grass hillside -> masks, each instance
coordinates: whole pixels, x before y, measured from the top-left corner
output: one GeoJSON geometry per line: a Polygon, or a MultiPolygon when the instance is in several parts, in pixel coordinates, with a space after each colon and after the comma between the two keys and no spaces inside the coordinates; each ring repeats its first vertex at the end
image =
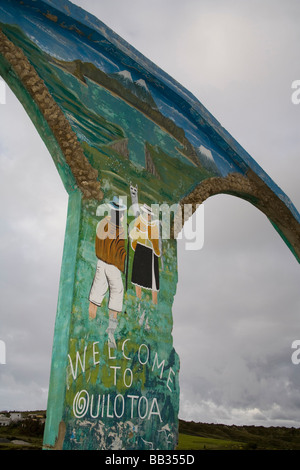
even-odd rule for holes
{"type": "MultiPolygon", "coordinates": [[[[295,428],[252,426],[242,426],[188,422],[181,420],[179,422],[179,440],[177,450],[300,450],[300,428],[295,428]]],[[[43,432],[44,426],[38,422],[28,418],[21,423],[14,423],[7,427],[0,427],[0,450],[42,450],[43,432]]]]}
{"type": "Polygon", "coordinates": [[[178,449],[183,450],[234,450],[300,450],[300,429],[296,428],[274,427],[252,426],[242,426],[215,424],[188,422],[181,420],[179,422],[179,438],[178,449]]]}

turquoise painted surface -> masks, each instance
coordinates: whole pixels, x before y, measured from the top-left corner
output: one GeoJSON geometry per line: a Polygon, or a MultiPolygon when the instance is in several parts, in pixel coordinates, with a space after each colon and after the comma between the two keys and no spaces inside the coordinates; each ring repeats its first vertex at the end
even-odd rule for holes
{"type": "Polygon", "coordinates": [[[44,439],[48,446],[54,446],[57,436],[59,424],[62,419],[63,413],[65,392],[66,388],[65,373],[67,366],[68,342],[71,318],[70,313],[72,309],[75,277],[76,261],[76,257],[78,242],[81,208],[81,195],[80,191],[71,191],[69,198],[67,220],[62,263],[58,301],[53,344],[52,357],[53,357],[52,364],[49,390],[48,395],[47,418],[45,428],[44,439]]]}
{"type": "MultiPolygon", "coordinates": [[[[118,314],[118,324],[115,334],[116,348],[109,347],[107,329],[109,320],[108,313],[108,294],[98,309],[96,318],[91,320],[89,316],[89,292],[95,272],[97,260],[95,253],[95,238],[96,228],[100,218],[94,216],[94,204],[83,202],[76,263],[73,302],[71,315],[66,375],[66,388],[62,419],[66,425],[66,431],[63,449],[173,449],[177,442],[177,418],[179,407],[179,359],[172,345],[172,305],[177,283],[177,269],[176,242],[167,240],[163,246],[162,255],[164,260],[163,269],[160,262],[160,287],[157,306],[152,301],[151,292],[144,290],[141,301],[137,298],[134,286],[130,283],[130,277],[134,252],[129,245],[129,284],[124,296],[122,312],[118,314]],[[140,322],[143,313],[145,314],[144,323],[140,322]]],[[[125,287],[125,273],[122,278],[125,287]]]]}

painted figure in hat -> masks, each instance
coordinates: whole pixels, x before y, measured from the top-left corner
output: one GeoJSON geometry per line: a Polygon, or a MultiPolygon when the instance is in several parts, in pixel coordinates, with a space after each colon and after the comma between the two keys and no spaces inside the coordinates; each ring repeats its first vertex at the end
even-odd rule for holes
{"type": "Polygon", "coordinates": [[[159,290],[159,265],[158,260],[160,256],[159,221],[157,220],[153,220],[153,213],[151,209],[148,205],[145,204],[140,207],[140,214],[136,219],[133,227],[130,232],[131,244],[132,248],[135,252],[133,261],[131,282],[135,285],[137,298],[141,299],[142,295],[142,288],[152,291],[152,300],[154,304],[157,304],[157,294],[159,290]]]}
{"type": "Polygon", "coordinates": [[[125,233],[122,224],[125,210],[127,209],[125,205],[119,203],[119,199],[115,196],[113,201],[109,203],[110,209],[110,215],[103,218],[97,226],[96,233],[95,249],[97,258],[98,258],[96,271],[90,292],[89,299],[89,318],[94,319],[97,313],[97,309],[102,303],[104,297],[109,289],[109,301],[108,305],[109,311],[109,325],[106,331],[108,334],[110,347],[116,348],[114,335],[118,322],[118,314],[122,311],[124,290],[121,272],[124,272],[126,255],[125,242],[125,233]]]}

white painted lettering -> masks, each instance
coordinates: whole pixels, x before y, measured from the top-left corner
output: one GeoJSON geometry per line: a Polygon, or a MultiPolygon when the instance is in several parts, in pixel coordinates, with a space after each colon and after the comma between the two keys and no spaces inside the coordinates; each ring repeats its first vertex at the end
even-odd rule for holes
{"type": "Polygon", "coordinates": [[[138,396],[134,395],[129,395],[126,397],[131,398],[131,420],[133,417],[133,412],[134,400],[139,398],[138,396]]]}
{"type": "Polygon", "coordinates": [[[158,415],[161,423],[162,421],[158,405],[157,400],[158,399],[154,398],[153,399],[150,410],[148,418],[148,421],[152,416],[153,415],[158,415]],[[153,411],[155,405],[156,409],[156,411],[153,411]]]}
{"type": "Polygon", "coordinates": [[[126,357],[125,350],[125,345],[129,340],[127,337],[126,341],[125,339],[122,345],[122,350],[123,356],[125,359],[130,360],[130,359],[127,355],[126,357]]]}
{"type": "Polygon", "coordinates": [[[152,368],[152,371],[154,371],[154,368],[157,363],[157,368],[160,369],[161,367],[160,377],[161,379],[163,374],[165,361],[164,359],[159,365],[158,362],[158,355],[156,351],[155,355],[152,368]]]}
{"type": "Polygon", "coordinates": [[[115,397],[114,404],[114,413],[117,418],[121,418],[123,416],[125,407],[125,402],[124,397],[120,394],[119,394],[115,397]],[[119,415],[117,412],[117,399],[120,398],[121,400],[121,412],[119,415]]]}
{"type": "Polygon", "coordinates": [[[83,356],[83,361],[82,361],[79,353],[77,350],[76,352],[75,371],[74,369],[72,361],[71,356],[68,354],[71,370],[74,381],[75,380],[77,379],[78,369],[78,364],[79,362],[82,372],[85,372],[86,351],[87,347],[88,346],[85,346],[83,356]]]}
{"type": "Polygon", "coordinates": [[[143,365],[147,364],[147,363],[149,359],[149,349],[147,345],[145,344],[141,344],[138,351],[138,359],[141,365],[143,365]],[[146,348],[146,360],[143,362],[141,359],[141,353],[142,347],[146,348]]]}
{"type": "Polygon", "coordinates": [[[172,379],[171,378],[171,374],[175,375],[175,373],[172,368],[170,368],[167,381],[167,388],[171,391],[172,391],[169,385],[169,382],[173,383],[172,379]]]}
{"type": "Polygon", "coordinates": [[[114,385],[116,385],[117,379],[117,375],[116,371],[119,369],[121,369],[121,367],[119,366],[110,366],[111,369],[114,369],[114,385]]]}
{"type": "Polygon", "coordinates": [[[100,360],[96,361],[96,355],[100,356],[98,355],[100,355],[99,351],[96,351],[95,349],[95,345],[100,343],[98,342],[94,342],[93,345],[93,361],[94,365],[96,365],[100,363],[100,360]]]}
{"type": "Polygon", "coordinates": [[[124,372],[123,378],[124,384],[127,388],[130,388],[132,384],[133,380],[133,374],[131,369],[129,368],[127,368],[124,372]],[[129,370],[130,380],[129,384],[127,384],[125,379],[127,374],[127,370],[128,372],[129,370]]]}

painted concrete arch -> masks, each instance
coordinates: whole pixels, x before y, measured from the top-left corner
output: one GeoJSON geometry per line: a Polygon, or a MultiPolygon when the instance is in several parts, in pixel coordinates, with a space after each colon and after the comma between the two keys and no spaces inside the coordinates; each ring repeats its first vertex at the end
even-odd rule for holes
{"type": "Polygon", "coordinates": [[[177,443],[179,398],[179,359],[173,347],[172,330],[172,306],[177,284],[177,254],[175,237],[162,238],[159,220],[151,205],[182,206],[187,203],[196,206],[215,194],[226,193],[248,200],[268,217],[299,261],[300,257],[300,216],[290,200],[201,104],[186,90],[94,17],[64,0],[3,0],[0,13],[0,66],[1,74],[25,108],[49,150],[69,196],[69,204],[53,345],[51,372],[44,443],[44,449],[173,449],[177,443]]]}

